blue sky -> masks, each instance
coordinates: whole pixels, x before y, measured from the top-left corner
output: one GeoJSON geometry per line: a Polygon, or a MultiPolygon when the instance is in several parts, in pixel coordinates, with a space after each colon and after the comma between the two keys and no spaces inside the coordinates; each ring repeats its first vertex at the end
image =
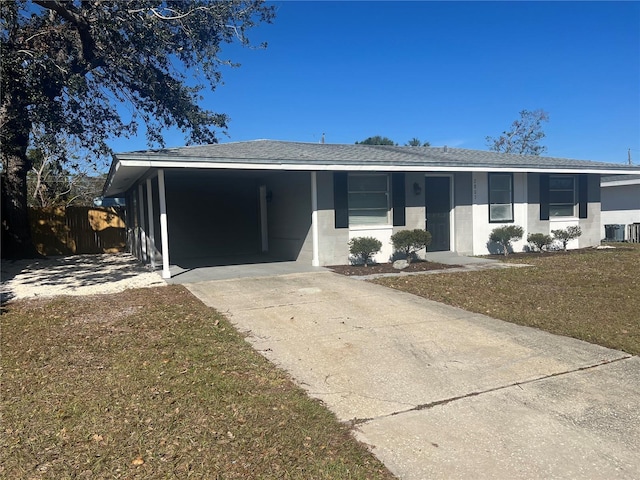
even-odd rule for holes
{"type": "MultiPolygon", "coordinates": [[[[267,50],[251,50],[229,45],[222,54],[243,65],[238,69],[223,68],[224,85],[205,95],[203,107],[230,115],[228,136],[220,135],[220,142],[271,139],[319,143],[323,132],[328,143],[353,143],[374,135],[384,135],[403,145],[414,136],[433,145],[487,150],[485,136],[497,136],[517,118],[521,110],[545,109],[551,118],[544,126],[546,155],[626,164],[629,147],[635,164],[640,164],[640,2],[272,2],[278,9],[275,22],[248,32],[254,43],[268,41],[267,50]]],[[[113,141],[115,151],[128,151],[147,148],[142,134],[139,139],[113,141]]],[[[185,139],[177,132],[167,132],[166,146],[181,146],[185,139]]]]}

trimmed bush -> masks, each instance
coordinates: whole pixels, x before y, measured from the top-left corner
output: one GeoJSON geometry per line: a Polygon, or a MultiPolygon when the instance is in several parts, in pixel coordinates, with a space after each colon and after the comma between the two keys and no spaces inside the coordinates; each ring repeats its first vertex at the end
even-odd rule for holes
{"type": "Polygon", "coordinates": [[[577,238],[582,235],[581,227],[577,226],[570,226],[565,229],[552,230],[551,232],[555,240],[559,240],[562,244],[565,251],[567,250],[567,245],[569,241],[577,238]]]}
{"type": "Polygon", "coordinates": [[[508,252],[511,247],[511,242],[514,241],[520,240],[524,234],[524,231],[522,227],[517,225],[507,225],[509,226],[498,227],[493,230],[490,235],[489,240],[502,246],[504,255],[507,256],[508,252]]]}
{"type": "Polygon", "coordinates": [[[403,230],[396,233],[391,236],[391,240],[395,251],[402,252],[406,257],[408,263],[410,263],[413,256],[420,250],[427,247],[431,243],[432,237],[430,233],[426,230],[418,229],[412,230],[403,230]]]}
{"type": "Polygon", "coordinates": [[[371,260],[372,256],[379,252],[382,246],[382,242],[373,237],[358,237],[352,239],[349,243],[349,252],[366,267],[371,260]]]}
{"type": "Polygon", "coordinates": [[[527,242],[538,250],[538,251],[542,251],[547,248],[553,242],[553,238],[549,235],[541,233],[532,233],[527,236],[527,242]]]}

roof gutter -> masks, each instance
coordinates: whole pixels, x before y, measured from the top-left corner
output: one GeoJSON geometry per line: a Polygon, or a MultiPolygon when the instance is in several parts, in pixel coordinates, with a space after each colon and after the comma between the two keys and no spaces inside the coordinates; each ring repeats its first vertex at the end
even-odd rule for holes
{"type": "Polygon", "coordinates": [[[440,171],[457,172],[498,172],[507,171],[517,173],[583,173],[607,175],[625,175],[640,174],[640,169],[630,169],[626,167],[616,168],[596,167],[586,168],[582,166],[570,167],[537,167],[529,166],[525,167],[512,165],[492,166],[488,165],[464,166],[455,166],[448,164],[411,165],[403,164],[392,164],[384,162],[360,164],[312,163],[296,163],[292,162],[264,163],[257,161],[236,162],[232,161],[188,160],[156,160],[131,157],[125,159],[119,159],[114,164],[116,168],[110,171],[107,181],[111,180],[112,175],[121,167],[176,168],[242,170],[311,171],[377,171],[432,172],[440,171]]]}
{"type": "Polygon", "coordinates": [[[605,188],[606,187],[627,186],[632,185],[639,185],[640,183],[640,179],[636,178],[632,179],[624,179],[609,181],[604,181],[601,183],[601,187],[605,188]]]}

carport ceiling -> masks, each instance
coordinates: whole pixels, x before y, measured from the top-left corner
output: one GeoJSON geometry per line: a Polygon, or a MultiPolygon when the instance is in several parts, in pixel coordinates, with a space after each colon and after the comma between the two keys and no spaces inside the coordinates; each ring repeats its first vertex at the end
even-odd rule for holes
{"type": "Polygon", "coordinates": [[[218,170],[206,169],[180,169],[167,172],[171,179],[178,180],[188,180],[193,178],[193,175],[204,176],[219,179],[256,179],[274,175],[281,174],[281,172],[278,172],[266,170],[236,170],[222,169],[218,170]]]}

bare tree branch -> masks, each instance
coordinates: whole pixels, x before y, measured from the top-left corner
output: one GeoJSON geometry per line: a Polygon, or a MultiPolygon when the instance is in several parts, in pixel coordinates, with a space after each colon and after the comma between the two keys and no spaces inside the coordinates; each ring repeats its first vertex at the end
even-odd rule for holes
{"type": "Polygon", "coordinates": [[[158,8],[151,8],[129,9],[128,12],[132,14],[139,13],[149,12],[156,17],[162,20],[166,20],[170,21],[183,19],[191,15],[197,11],[204,11],[211,10],[212,7],[199,6],[184,13],[180,13],[175,10],[168,7],[164,7],[161,9],[170,12],[174,15],[172,16],[163,15],[158,8]]]}
{"type": "Polygon", "coordinates": [[[535,155],[539,155],[546,151],[546,147],[538,143],[546,136],[542,128],[542,122],[548,122],[549,116],[542,108],[534,111],[522,110],[520,113],[520,118],[513,122],[509,131],[504,131],[500,137],[496,138],[489,136],[486,137],[487,144],[491,150],[503,153],[509,153],[535,155]]]}

